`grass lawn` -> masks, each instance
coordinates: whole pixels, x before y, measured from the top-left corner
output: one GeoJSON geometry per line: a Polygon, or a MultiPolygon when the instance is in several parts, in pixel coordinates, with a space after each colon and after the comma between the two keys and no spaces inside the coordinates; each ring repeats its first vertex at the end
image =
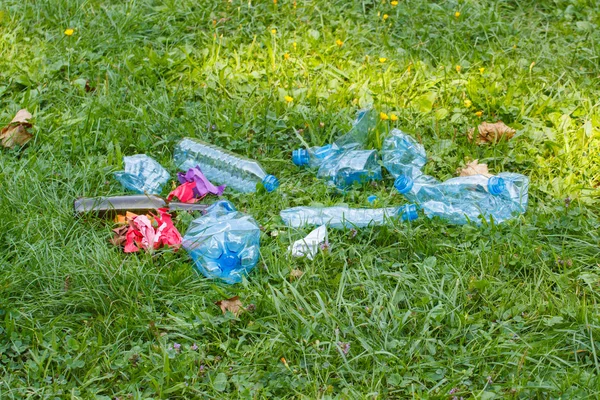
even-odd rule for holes
{"type": "MultiPolygon", "coordinates": [[[[600,122],[600,16],[596,0],[377,1],[373,0],[130,0],[3,0],[0,4],[0,125],[6,124],[21,107],[33,113],[35,138],[23,149],[0,151],[0,398],[46,398],[51,399],[266,398],[458,398],[598,398],[600,394],[599,248],[600,122]],[[124,192],[111,173],[121,168],[122,156],[147,152],[175,174],[172,154],[175,143],[184,136],[198,137],[257,159],[282,182],[278,192],[243,195],[226,190],[226,197],[264,226],[259,265],[242,284],[231,286],[199,277],[185,251],[127,255],[107,242],[113,226],[97,218],[74,219],[71,203],[79,196],[116,195],[124,192]],[[488,164],[492,172],[515,171],[531,177],[530,206],[526,215],[502,225],[456,226],[429,219],[358,231],[330,231],[331,248],[312,261],[287,257],[287,246],[310,231],[285,228],[278,214],[282,208],[311,204],[368,206],[367,195],[376,194],[384,207],[406,202],[393,191],[391,178],[341,194],[327,189],[312,173],[291,164],[291,150],[301,145],[295,130],[311,145],[323,145],[348,129],[357,110],[370,104],[398,120],[381,121],[371,144],[377,148],[388,130],[397,126],[413,133],[426,147],[430,160],[426,171],[442,180],[457,175],[455,170],[474,158],[488,164]],[[500,120],[518,130],[512,140],[491,147],[468,142],[466,132],[480,123],[500,120]],[[238,295],[248,310],[239,316],[223,313],[213,302],[238,295]],[[298,280],[289,275],[296,269],[305,272],[298,280]]],[[[183,233],[192,215],[177,216],[176,224],[183,233]]]]}

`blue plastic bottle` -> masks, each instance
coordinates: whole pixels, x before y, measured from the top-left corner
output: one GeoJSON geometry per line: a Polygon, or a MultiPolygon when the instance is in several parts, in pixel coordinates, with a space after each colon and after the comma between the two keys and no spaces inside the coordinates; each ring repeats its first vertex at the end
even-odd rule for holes
{"type": "Polygon", "coordinates": [[[196,139],[184,138],[175,146],[174,159],[178,168],[185,170],[199,165],[203,173],[209,180],[244,193],[255,192],[258,184],[262,184],[268,193],[279,188],[279,181],[275,176],[267,174],[261,166],[255,161],[238,155],[213,145],[202,142],[196,139]]]}
{"type": "Polygon", "coordinates": [[[427,162],[426,153],[424,147],[411,136],[398,129],[393,129],[386,138],[383,144],[381,154],[384,167],[396,178],[401,175],[409,176],[413,179],[422,174],[422,169],[427,162]]]}
{"type": "Polygon", "coordinates": [[[182,246],[190,255],[194,262],[197,269],[208,278],[212,279],[217,278],[231,284],[241,282],[243,276],[249,273],[255,266],[259,260],[260,232],[259,226],[253,218],[237,211],[229,201],[222,200],[211,205],[203,216],[193,220],[182,241],[182,246]]]}
{"type": "Polygon", "coordinates": [[[337,139],[334,143],[319,147],[314,147],[307,149],[297,149],[293,151],[292,156],[293,163],[298,166],[302,166],[319,167],[327,158],[340,152],[358,149],[363,147],[367,140],[369,135],[369,131],[374,128],[377,122],[376,113],[373,109],[359,110],[356,120],[349,132],[337,139]]]}
{"type": "Polygon", "coordinates": [[[354,150],[350,151],[342,152],[334,156],[328,157],[322,164],[317,173],[317,177],[323,179],[330,184],[342,189],[350,186],[356,182],[363,183],[367,181],[378,180],[382,180],[381,167],[378,162],[377,152],[374,150],[354,150]]]}
{"type": "Polygon", "coordinates": [[[127,189],[140,194],[160,194],[164,185],[168,182],[170,175],[156,160],[144,154],[123,157],[124,165],[124,171],[119,171],[114,173],[115,178],[127,189]]]}
{"type": "Polygon", "coordinates": [[[347,228],[360,228],[370,226],[383,225],[392,219],[400,219],[404,221],[411,221],[418,218],[415,205],[411,204],[407,204],[399,207],[379,208],[350,208],[346,206],[322,207],[309,207],[303,206],[286,209],[281,211],[280,215],[286,225],[293,227],[301,227],[307,225],[312,225],[316,226],[325,225],[338,229],[347,228]]]}

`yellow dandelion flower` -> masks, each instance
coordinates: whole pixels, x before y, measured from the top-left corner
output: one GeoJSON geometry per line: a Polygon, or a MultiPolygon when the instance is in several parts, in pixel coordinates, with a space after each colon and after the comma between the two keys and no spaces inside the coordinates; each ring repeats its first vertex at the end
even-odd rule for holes
{"type": "Polygon", "coordinates": [[[293,42],[293,47],[295,51],[297,48],[297,43],[295,42],[293,42]]]}
{"type": "Polygon", "coordinates": [[[383,120],[389,120],[389,116],[386,113],[380,112],[380,119],[383,120]]]}
{"type": "Polygon", "coordinates": [[[74,31],[74,29],[70,28],[69,28],[64,31],[65,36],[66,35],[69,36],[73,35],[74,31]]]}
{"type": "Polygon", "coordinates": [[[398,119],[398,118],[395,114],[391,114],[390,116],[390,120],[393,121],[397,121],[398,119]]]}
{"type": "Polygon", "coordinates": [[[273,0],[273,2],[275,5],[279,2],[277,0],[273,0]]]}
{"type": "Polygon", "coordinates": [[[380,59],[379,57],[379,62],[381,63],[385,63],[387,60],[387,58],[381,57],[380,59]]]}
{"type": "Polygon", "coordinates": [[[460,65],[456,65],[456,71],[460,73],[461,71],[461,66],[460,65]]]}
{"type": "Polygon", "coordinates": [[[481,117],[483,115],[483,111],[478,111],[474,114],[478,117],[481,117]]]}
{"type": "Polygon", "coordinates": [[[343,41],[342,41],[339,39],[337,39],[336,42],[337,45],[341,47],[343,45],[343,41]]]}
{"type": "Polygon", "coordinates": [[[388,14],[384,14],[383,16],[383,20],[387,20],[389,17],[389,15],[388,14]]]}
{"type": "Polygon", "coordinates": [[[290,56],[289,53],[285,53],[284,55],[284,59],[287,60],[291,57],[290,56]]]}
{"type": "Polygon", "coordinates": [[[472,105],[472,101],[468,99],[465,99],[464,102],[465,107],[470,108],[472,105]]]}
{"type": "Polygon", "coordinates": [[[291,103],[294,99],[290,96],[286,95],[284,98],[287,103],[291,103]]]}
{"type": "Polygon", "coordinates": [[[461,14],[459,11],[456,11],[454,15],[456,18],[459,18],[461,14]]]}
{"type": "Polygon", "coordinates": [[[479,67],[479,71],[482,75],[484,73],[485,69],[486,68],[481,67],[480,69],[479,67]]]}
{"type": "Polygon", "coordinates": [[[271,32],[272,34],[276,34],[277,32],[277,30],[276,29],[272,29],[271,32]]]}
{"type": "Polygon", "coordinates": [[[398,1],[394,0],[393,2],[392,0],[390,4],[394,7],[398,5],[398,1]]]}

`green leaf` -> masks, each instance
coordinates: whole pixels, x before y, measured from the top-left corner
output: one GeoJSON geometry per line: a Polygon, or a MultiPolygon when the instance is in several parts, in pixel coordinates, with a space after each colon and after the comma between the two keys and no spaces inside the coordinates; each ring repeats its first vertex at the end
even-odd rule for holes
{"type": "Polygon", "coordinates": [[[213,382],[213,386],[216,391],[223,392],[227,388],[228,380],[227,382],[227,377],[225,373],[219,373],[216,377],[213,382]]]}

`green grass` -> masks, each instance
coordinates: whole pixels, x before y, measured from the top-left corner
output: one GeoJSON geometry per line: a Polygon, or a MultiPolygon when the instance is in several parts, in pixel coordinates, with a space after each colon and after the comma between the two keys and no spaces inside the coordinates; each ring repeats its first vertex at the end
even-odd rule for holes
{"type": "MultiPolygon", "coordinates": [[[[599,248],[600,122],[600,44],[598,2],[590,0],[492,1],[400,1],[395,7],[387,2],[363,0],[293,0],[196,1],[4,0],[0,5],[0,122],[8,122],[20,107],[33,112],[35,137],[25,149],[0,151],[0,398],[369,398],[597,398],[600,394],[599,248]],[[394,125],[415,133],[429,151],[428,172],[444,180],[471,158],[488,163],[492,172],[517,171],[531,176],[530,207],[525,215],[501,226],[450,226],[441,221],[422,218],[413,223],[361,230],[355,238],[347,231],[330,231],[331,250],[310,261],[286,257],[287,245],[309,231],[284,228],[278,210],[296,205],[345,203],[365,207],[368,194],[378,194],[382,205],[403,204],[401,196],[393,194],[391,180],[339,194],[326,189],[309,171],[298,170],[290,161],[291,150],[301,145],[293,130],[299,130],[310,145],[322,145],[347,130],[357,109],[371,103],[400,121],[381,123],[374,147],[394,125]],[[174,173],[172,147],[183,136],[199,137],[261,161],[283,183],[276,194],[242,195],[226,191],[228,198],[264,225],[260,263],[243,284],[230,286],[198,277],[185,251],[127,255],[108,244],[111,226],[94,218],[74,219],[71,202],[79,196],[114,195],[123,191],[112,176],[125,154],[148,153],[174,173]],[[466,131],[483,121],[503,120],[518,131],[510,142],[481,148],[466,141],[466,131]],[[236,295],[256,309],[238,316],[223,315],[213,302],[236,295]],[[300,280],[289,280],[292,269],[305,271],[300,280]],[[63,33],[66,28],[76,29],[70,38],[63,33]],[[83,90],[87,79],[95,92],[83,90]]],[[[175,221],[182,232],[191,216],[182,215],[175,221]]]]}

